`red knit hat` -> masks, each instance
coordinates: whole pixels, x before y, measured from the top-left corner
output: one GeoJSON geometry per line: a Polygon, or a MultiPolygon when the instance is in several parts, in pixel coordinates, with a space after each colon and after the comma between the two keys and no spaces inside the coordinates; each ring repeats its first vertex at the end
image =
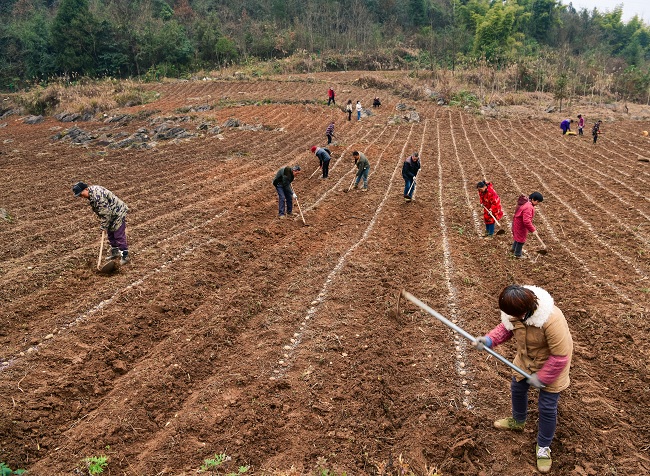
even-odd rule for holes
{"type": "Polygon", "coordinates": [[[314,153],[315,153],[316,149],[317,151],[317,146],[312,146],[311,148],[311,152],[314,153]]]}

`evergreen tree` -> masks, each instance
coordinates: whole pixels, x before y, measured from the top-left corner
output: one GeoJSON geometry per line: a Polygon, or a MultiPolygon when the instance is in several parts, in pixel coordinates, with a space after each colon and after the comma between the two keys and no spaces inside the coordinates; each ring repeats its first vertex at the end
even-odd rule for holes
{"type": "Polygon", "coordinates": [[[66,73],[93,74],[95,69],[95,36],[97,23],[89,10],[88,0],[62,0],[57,11],[52,28],[51,42],[56,58],[55,64],[59,72],[66,73]]]}

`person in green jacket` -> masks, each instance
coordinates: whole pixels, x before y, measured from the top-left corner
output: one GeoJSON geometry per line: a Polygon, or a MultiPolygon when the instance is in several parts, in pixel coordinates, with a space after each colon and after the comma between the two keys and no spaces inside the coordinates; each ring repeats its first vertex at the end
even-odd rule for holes
{"type": "Polygon", "coordinates": [[[358,151],[354,151],[353,156],[358,170],[356,175],[356,179],[354,187],[356,189],[358,189],[359,182],[363,179],[363,187],[362,191],[366,192],[368,188],[368,177],[370,169],[370,165],[366,155],[358,151]]]}
{"type": "Polygon", "coordinates": [[[301,171],[300,166],[297,165],[292,167],[287,166],[278,170],[273,180],[273,184],[276,189],[278,196],[278,208],[279,212],[278,219],[285,219],[285,202],[286,204],[286,212],[288,216],[293,217],[292,209],[293,205],[293,200],[296,196],[293,191],[291,184],[296,176],[301,171]]]}

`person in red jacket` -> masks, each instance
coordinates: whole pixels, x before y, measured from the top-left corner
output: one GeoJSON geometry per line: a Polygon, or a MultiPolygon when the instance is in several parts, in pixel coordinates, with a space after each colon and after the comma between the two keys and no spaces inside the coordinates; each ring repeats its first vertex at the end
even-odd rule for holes
{"type": "Polygon", "coordinates": [[[477,189],[481,205],[483,206],[483,217],[486,229],[485,237],[491,237],[494,235],[495,219],[500,220],[504,214],[501,205],[500,198],[494,189],[492,183],[491,183],[484,180],[477,183],[477,189]]]}
{"type": "Polygon", "coordinates": [[[527,197],[524,195],[520,195],[513,218],[512,227],[513,240],[512,251],[516,258],[522,258],[522,251],[529,232],[533,233],[537,231],[533,224],[533,220],[535,213],[535,206],[543,201],[543,195],[539,192],[534,192],[527,197]]]}
{"type": "Polygon", "coordinates": [[[335,91],[330,87],[328,91],[328,107],[332,102],[335,106],[336,105],[335,98],[335,91]]]}

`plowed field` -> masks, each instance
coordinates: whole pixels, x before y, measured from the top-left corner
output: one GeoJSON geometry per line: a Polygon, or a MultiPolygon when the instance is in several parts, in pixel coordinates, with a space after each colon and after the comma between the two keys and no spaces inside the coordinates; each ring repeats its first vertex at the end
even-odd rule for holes
{"type": "MultiPolygon", "coordinates": [[[[85,148],[50,139],[55,130],[70,126],[49,117],[41,124],[27,125],[13,115],[0,130],[0,206],[8,215],[0,223],[0,461],[35,475],[82,474],[83,458],[107,454],[110,475],[195,475],[206,458],[222,452],[231,457],[226,470],[250,464],[249,474],[404,474],[408,465],[414,474],[471,475],[533,475],[538,395],[531,391],[529,423],[523,433],[497,432],[491,421],[510,415],[509,369],[404,300],[396,313],[398,291],[404,288],[475,336],[499,324],[497,295],[508,283],[535,284],[548,290],[567,317],[575,343],[570,387],[562,393],[553,450],[553,475],[638,475],[650,473],[650,279],[650,164],[637,159],[650,156],[650,140],[639,133],[650,125],[626,120],[607,124],[596,146],[586,137],[562,137],[557,124],[536,119],[490,120],[429,102],[403,100],[384,91],[356,88],[350,74],[313,81],[207,81],[151,85],[160,95],[156,102],[119,111],[137,117],[126,124],[78,123],[84,131],[116,134],[150,127],[152,116],[136,119],[144,108],[159,117],[179,116],[178,108],[221,101],[220,106],[194,115],[182,125],[197,137],[165,142],[147,150],[108,149],[90,142],[85,148]],[[86,201],[72,197],[71,186],[79,179],[111,189],[130,206],[127,230],[133,261],[109,277],[95,273],[100,226],[86,201]],[[534,220],[549,253],[537,254],[538,242],[527,242],[528,260],[512,259],[509,225],[519,193],[545,195],[534,220]],[[278,168],[297,163],[304,170],[293,183],[305,220],[278,220],[273,177],[278,168]],[[486,241],[475,183],[485,178],[494,183],[504,205],[506,234],[486,241]],[[341,104],[349,98],[369,107],[375,94],[384,100],[373,116],[348,122],[342,110],[321,104],[332,84],[341,104]],[[319,165],[308,147],[324,144],[328,120],[337,120],[329,181],[310,176],[319,165]],[[423,158],[414,203],[403,202],[402,160],[417,150],[423,158]],[[368,193],[348,189],[354,174],[352,150],[362,150],[372,163],[368,193]],[[266,126],[256,131],[225,127],[218,137],[195,130],[202,121],[221,124],[228,119],[266,126]],[[420,123],[388,123],[400,101],[416,108],[420,123]]],[[[515,357],[513,343],[496,348],[507,358],[515,357]]]]}

